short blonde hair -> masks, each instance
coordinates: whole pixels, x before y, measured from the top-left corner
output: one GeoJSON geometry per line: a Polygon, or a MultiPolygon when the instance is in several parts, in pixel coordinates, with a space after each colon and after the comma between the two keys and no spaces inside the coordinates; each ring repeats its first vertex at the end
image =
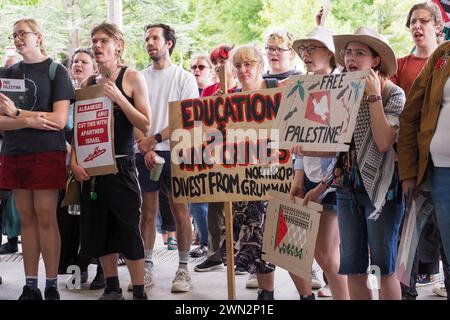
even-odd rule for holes
{"type": "Polygon", "coordinates": [[[280,28],[275,28],[277,29],[272,29],[268,31],[265,38],[266,40],[266,44],[270,42],[274,42],[278,44],[276,45],[285,44],[288,48],[292,49],[293,47],[294,37],[291,33],[284,29],[280,28]]]}
{"type": "Polygon", "coordinates": [[[24,18],[26,19],[21,19],[15,22],[13,26],[18,25],[16,24],[22,23],[26,24],[32,31],[32,32],[36,33],[40,36],[41,40],[39,44],[39,47],[42,54],[47,55],[47,53],[44,44],[44,38],[42,29],[36,20],[35,20],[31,18],[24,18]]]}
{"type": "Polygon", "coordinates": [[[264,55],[262,50],[255,44],[246,44],[248,45],[243,45],[233,49],[231,53],[233,65],[234,65],[239,62],[248,61],[250,61],[261,64],[263,67],[264,63],[264,55]]]}

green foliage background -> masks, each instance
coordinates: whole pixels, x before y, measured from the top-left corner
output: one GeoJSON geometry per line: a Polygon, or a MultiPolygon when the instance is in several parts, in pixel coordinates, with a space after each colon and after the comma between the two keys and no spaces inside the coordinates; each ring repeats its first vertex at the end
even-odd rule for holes
{"type": "MultiPolygon", "coordinates": [[[[221,43],[229,43],[237,45],[252,42],[263,43],[264,35],[270,27],[285,27],[297,37],[302,36],[315,26],[315,16],[323,1],[310,0],[134,0],[123,0],[123,27],[126,38],[125,58],[129,64],[139,69],[148,64],[148,57],[143,45],[143,28],[147,23],[163,22],[172,25],[177,32],[177,43],[173,56],[174,61],[186,67],[192,54],[198,52],[208,52],[215,46],[221,43]]],[[[47,47],[50,56],[59,59],[63,58],[69,47],[69,34],[78,30],[77,46],[89,46],[89,31],[95,24],[107,20],[107,0],[0,0],[0,56],[3,55],[3,48],[13,45],[8,39],[14,22],[19,19],[29,17],[37,19],[44,28],[47,47]]],[[[412,41],[409,33],[405,26],[406,17],[410,7],[419,1],[407,0],[331,0],[332,10],[325,25],[338,33],[351,33],[359,26],[364,25],[376,29],[388,38],[398,57],[406,54],[412,49],[412,41]]]]}

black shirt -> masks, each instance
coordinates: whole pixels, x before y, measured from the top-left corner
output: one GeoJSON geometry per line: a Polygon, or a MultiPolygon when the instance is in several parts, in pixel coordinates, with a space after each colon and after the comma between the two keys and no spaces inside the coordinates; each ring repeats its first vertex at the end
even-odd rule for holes
{"type": "MultiPolygon", "coordinates": [[[[55,79],[51,81],[49,75],[49,67],[53,59],[50,58],[40,63],[29,64],[21,62],[9,68],[14,76],[11,78],[17,78],[17,75],[25,79],[26,95],[25,101],[20,107],[25,110],[34,111],[53,112],[53,103],[58,101],[69,100],[71,103],[74,99],[74,89],[67,70],[64,66],[58,64],[55,75],[55,79]]],[[[28,128],[6,131],[5,134],[1,154],[8,156],[20,155],[52,151],[66,151],[66,146],[64,130],[56,131],[48,131],[28,128]]]]}

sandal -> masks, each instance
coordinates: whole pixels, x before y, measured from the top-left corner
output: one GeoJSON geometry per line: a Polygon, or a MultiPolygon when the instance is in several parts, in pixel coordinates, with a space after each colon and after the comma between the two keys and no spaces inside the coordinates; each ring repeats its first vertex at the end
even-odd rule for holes
{"type": "Polygon", "coordinates": [[[203,256],[207,254],[207,246],[203,244],[190,251],[190,256],[194,258],[197,258],[203,256]]]}
{"type": "Polygon", "coordinates": [[[168,250],[177,250],[177,239],[173,238],[174,237],[169,237],[168,240],[168,250]]]}
{"type": "Polygon", "coordinates": [[[120,253],[119,255],[118,262],[118,266],[122,266],[126,265],[126,260],[124,256],[122,256],[124,255],[120,253]]]}

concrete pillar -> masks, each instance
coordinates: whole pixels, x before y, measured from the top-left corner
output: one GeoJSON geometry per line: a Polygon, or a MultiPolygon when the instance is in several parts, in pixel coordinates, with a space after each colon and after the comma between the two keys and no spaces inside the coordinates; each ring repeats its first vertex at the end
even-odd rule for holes
{"type": "Polygon", "coordinates": [[[107,20],[109,23],[113,23],[117,25],[119,29],[123,30],[123,18],[122,14],[123,8],[123,4],[122,0],[108,0],[108,13],[107,20]]]}

